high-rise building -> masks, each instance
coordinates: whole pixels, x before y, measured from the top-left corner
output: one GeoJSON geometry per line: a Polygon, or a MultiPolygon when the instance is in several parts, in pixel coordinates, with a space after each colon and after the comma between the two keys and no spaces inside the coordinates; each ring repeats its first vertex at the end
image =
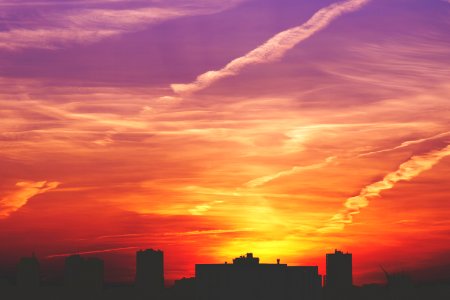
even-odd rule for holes
{"type": "Polygon", "coordinates": [[[158,294],[162,292],[164,288],[164,256],[161,250],[146,249],[148,250],[143,250],[137,251],[136,256],[136,286],[139,290],[154,294],[158,294]]]}
{"type": "Polygon", "coordinates": [[[84,262],[84,266],[83,270],[84,276],[84,283],[85,287],[91,290],[100,290],[103,288],[104,272],[104,263],[101,259],[95,258],[87,258],[84,262]]]}
{"type": "Polygon", "coordinates": [[[83,267],[84,259],[79,255],[71,255],[66,258],[65,261],[64,278],[64,282],[66,287],[72,289],[77,289],[82,287],[83,277],[83,267]]]}
{"type": "Polygon", "coordinates": [[[80,290],[81,289],[96,290],[100,290],[103,285],[104,271],[104,264],[102,260],[97,258],[89,258],[85,259],[79,255],[73,255],[66,258],[65,263],[65,284],[67,288],[72,289],[80,290]]]}
{"type": "Polygon", "coordinates": [[[33,253],[32,257],[25,257],[21,258],[17,267],[17,284],[22,290],[27,290],[39,287],[39,263],[37,259],[33,253]]]}
{"type": "Polygon", "coordinates": [[[335,250],[335,253],[326,254],[326,272],[325,287],[328,289],[337,289],[341,290],[346,289],[350,289],[353,283],[352,276],[352,254],[348,253],[344,253],[341,251],[335,250]]]}

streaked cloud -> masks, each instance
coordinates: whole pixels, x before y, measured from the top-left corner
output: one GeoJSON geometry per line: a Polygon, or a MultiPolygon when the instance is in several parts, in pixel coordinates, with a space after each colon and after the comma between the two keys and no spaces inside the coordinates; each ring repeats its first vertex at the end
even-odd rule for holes
{"type": "Polygon", "coordinates": [[[37,181],[38,182],[28,181],[21,181],[16,183],[16,190],[4,197],[0,201],[0,218],[5,218],[22,207],[28,203],[29,199],[37,195],[45,193],[58,187],[60,184],[59,182],[37,181]]]}
{"type": "MultiPolygon", "coordinates": [[[[90,5],[94,4],[117,3],[126,2],[123,0],[84,0],[62,1],[34,1],[10,0],[4,0],[0,2],[0,6],[12,6],[16,7],[25,6],[64,6],[71,5],[90,4],[90,5]]],[[[140,0],[131,0],[127,2],[137,2],[140,0]]]]}
{"type": "Polygon", "coordinates": [[[277,179],[281,177],[290,176],[304,171],[320,169],[326,166],[332,162],[335,161],[336,157],[332,156],[333,157],[328,157],[324,162],[316,164],[305,166],[295,166],[288,170],[278,172],[278,173],[257,178],[250,181],[245,184],[246,187],[253,188],[261,186],[273,180],[277,179]]]}
{"type": "Polygon", "coordinates": [[[233,60],[222,69],[215,71],[209,71],[198,76],[194,82],[187,84],[172,84],[171,86],[174,92],[181,94],[195,92],[206,88],[215,82],[224,78],[237,75],[245,68],[251,65],[273,62],[281,58],[291,49],[317,32],[327,27],[333,20],[342,15],[357,10],[371,1],[369,0],[351,0],[333,4],[320,10],[313,15],[307,22],[300,26],[292,28],[277,34],[262,45],[243,56],[233,60]]]}
{"type": "Polygon", "coordinates": [[[105,253],[116,252],[134,250],[139,248],[137,247],[119,247],[121,248],[116,248],[104,249],[85,251],[68,253],[64,253],[54,254],[46,256],[47,259],[49,259],[61,257],[65,257],[73,255],[85,255],[96,254],[105,253]]]}
{"type": "MultiPolygon", "coordinates": [[[[175,1],[168,1],[163,7],[157,2],[150,6],[131,9],[116,9],[96,8],[68,9],[59,13],[49,12],[39,17],[36,23],[40,21],[43,25],[26,26],[30,20],[25,20],[21,24],[20,19],[14,22],[22,26],[13,27],[6,31],[0,31],[0,49],[17,50],[29,48],[56,49],[72,45],[93,43],[106,38],[144,29],[149,25],[185,16],[206,15],[219,12],[229,8],[241,2],[241,0],[236,0],[227,3],[198,1],[189,1],[185,3],[179,3],[175,1]]],[[[82,1],[79,4],[96,4],[82,1]]],[[[51,5],[50,1],[44,3],[51,5]]]]}
{"type": "Polygon", "coordinates": [[[167,234],[167,235],[186,236],[207,235],[216,235],[233,233],[250,232],[254,230],[251,228],[244,228],[242,229],[221,229],[201,230],[190,231],[186,232],[172,233],[167,234]]]}
{"type": "Polygon", "coordinates": [[[219,201],[215,201],[203,204],[197,205],[193,208],[188,210],[192,215],[200,216],[203,215],[211,209],[212,209],[214,205],[221,204],[225,201],[223,201],[217,200],[219,201]]]}
{"type": "Polygon", "coordinates": [[[386,152],[394,151],[400,149],[408,147],[412,145],[420,144],[429,141],[445,137],[450,135],[450,132],[445,132],[426,138],[418,139],[416,140],[406,141],[402,143],[398,146],[391,148],[374,151],[369,152],[360,154],[359,157],[362,157],[369,156],[386,152]]]}
{"type": "Polygon", "coordinates": [[[346,224],[351,224],[353,221],[353,216],[359,214],[361,210],[369,205],[369,200],[376,197],[379,197],[382,191],[392,189],[399,181],[409,181],[420,175],[423,172],[431,169],[444,158],[450,155],[450,144],[443,149],[432,151],[422,155],[414,156],[404,163],[400,165],[397,170],[388,174],[381,180],[373,183],[364,187],[358,195],[347,199],[344,204],[345,209],[333,216],[329,223],[318,231],[324,232],[343,229],[346,224]]]}

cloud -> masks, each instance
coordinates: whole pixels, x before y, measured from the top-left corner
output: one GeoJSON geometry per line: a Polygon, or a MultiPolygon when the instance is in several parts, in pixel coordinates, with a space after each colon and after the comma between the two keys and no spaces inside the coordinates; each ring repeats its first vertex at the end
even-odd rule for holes
{"type": "MultiPolygon", "coordinates": [[[[0,1],[0,6],[11,6],[15,7],[28,6],[66,6],[70,5],[91,4],[102,4],[109,3],[126,2],[123,0],[85,0],[63,1],[30,1],[30,2],[19,0],[13,0],[9,1],[0,1]]],[[[128,2],[133,2],[132,0],[128,2]]]]}
{"type": "MultiPolygon", "coordinates": [[[[56,49],[76,44],[89,44],[106,38],[140,30],[150,25],[185,16],[204,15],[220,12],[234,6],[244,0],[235,0],[224,4],[217,1],[206,2],[202,1],[192,1],[182,4],[175,2],[170,6],[173,1],[168,3],[165,7],[154,6],[131,9],[110,9],[88,8],[63,10],[57,14],[50,13],[39,18],[14,21],[21,26],[0,32],[0,49],[15,50],[29,48],[56,49]],[[29,23],[34,26],[25,27],[29,23]]],[[[87,2],[79,2],[82,4],[87,2]]]]}
{"type": "Polygon", "coordinates": [[[47,259],[49,259],[61,257],[65,257],[73,255],[86,255],[91,254],[106,253],[123,251],[130,250],[134,250],[139,248],[137,247],[119,247],[121,248],[116,248],[106,249],[96,250],[79,252],[69,253],[55,254],[46,256],[47,259]]]}
{"type": "Polygon", "coordinates": [[[223,203],[223,201],[214,201],[212,202],[195,206],[195,208],[187,210],[193,215],[197,215],[198,216],[202,215],[211,209],[214,205],[223,203]]]}
{"type": "Polygon", "coordinates": [[[271,181],[281,177],[293,175],[304,171],[320,169],[326,166],[332,162],[337,158],[333,156],[332,157],[328,157],[324,162],[307,166],[295,166],[292,168],[288,170],[282,171],[275,174],[265,176],[254,179],[250,181],[245,184],[246,187],[253,188],[264,185],[265,184],[271,181]]]}
{"type": "Polygon", "coordinates": [[[359,157],[372,156],[370,155],[378,154],[386,152],[388,152],[404,148],[409,146],[418,144],[432,140],[438,139],[446,136],[450,135],[450,132],[445,132],[433,136],[431,137],[414,140],[408,141],[402,143],[398,146],[391,148],[381,150],[377,151],[374,151],[366,153],[360,154],[359,157]]]}
{"type": "Polygon", "coordinates": [[[239,74],[241,70],[251,65],[266,63],[275,61],[283,57],[285,53],[317,32],[325,28],[335,19],[343,14],[357,10],[369,2],[371,0],[351,0],[343,2],[335,3],[320,10],[311,17],[306,23],[279,33],[260,46],[243,56],[233,60],[222,69],[215,71],[209,71],[198,76],[194,82],[187,84],[172,84],[171,87],[174,92],[181,94],[195,92],[206,88],[221,79],[239,74]]]}
{"type": "Polygon", "coordinates": [[[39,182],[27,181],[22,181],[16,183],[17,190],[11,193],[0,200],[0,219],[8,217],[12,213],[18,210],[29,202],[27,201],[36,195],[45,193],[53,189],[57,188],[60,184],[59,182],[37,181],[39,182]]]}
{"type": "Polygon", "coordinates": [[[221,229],[203,230],[199,230],[184,232],[171,233],[167,233],[166,235],[185,236],[207,235],[215,235],[233,233],[249,232],[254,231],[252,228],[245,228],[243,229],[221,229]]]}
{"type": "Polygon", "coordinates": [[[325,232],[335,230],[340,230],[344,228],[345,224],[351,224],[353,221],[353,216],[360,213],[361,209],[369,205],[369,200],[380,195],[383,190],[388,190],[393,188],[395,184],[401,181],[409,181],[420,175],[423,172],[431,169],[442,159],[450,155],[450,144],[443,149],[432,151],[423,155],[418,156],[414,156],[404,163],[400,165],[397,170],[388,174],[381,180],[373,183],[363,188],[359,195],[347,199],[344,204],[344,209],[332,217],[329,223],[318,231],[325,232]]]}

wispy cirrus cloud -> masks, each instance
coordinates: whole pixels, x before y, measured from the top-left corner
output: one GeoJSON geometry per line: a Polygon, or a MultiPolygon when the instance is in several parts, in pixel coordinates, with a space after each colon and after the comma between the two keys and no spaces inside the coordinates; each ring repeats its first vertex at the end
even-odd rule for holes
{"type": "MultiPolygon", "coordinates": [[[[115,3],[126,2],[123,0],[84,0],[62,1],[32,1],[10,0],[6,0],[4,1],[0,1],[0,6],[4,6],[6,7],[10,6],[14,7],[27,6],[65,6],[70,5],[91,4],[96,4],[115,3]]],[[[137,2],[140,0],[134,0],[129,1],[130,2],[137,2]]]]}
{"type": "Polygon", "coordinates": [[[345,201],[343,210],[333,216],[327,225],[318,230],[324,232],[343,229],[346,224],[351,224],[353,221],[353,216],[360,213],[361,209],[368,206],[370,199],[380,196],[382,191],[392,189],[399,181],[409,181],[420,175],[423,172],[431,169],[444,158],[450,155],[450,145],[447,145],[445,148],[429,152],[425,154],[411,157],[409,160],[399,166],[397,170],[388,174],[381,180],[368,185],[361,190],[359,195],[349,198],[345,201]]]}
{"type": "Polygon", "coordinates": [[[196,92],[204,89],[216,82],[224,78],[237,75],[245,68],[251,65],[266,63],[276,61],[282,57],[291,49],[317,32],[327,27],[333,20],[342,15],[357,10],[371,1],[369,0],[351,0],[333,4],[320,10],[311,17],[306,23],[279,33],[260,46],[243,56],[235,59],[221,69],[216,71],[209,71],[198,76],[194,82],[186,84],[172,84],[171,87],[173,91],[179,94],[196,92]]]}
{"type": "Polygon", "coordinates": [[[17,190],[14,191],[0,200],[0,219],[8,217],[12,213],[18,210],[22,207],[28,203],[29,199],[39,194],[42,194],[47,192],[58,187],[60,184],[59,182],[55,182],[41,181],[36,182],[30,181],[21,181],[16,183],[17,190]]]}
{"type": "Polygon", "coordinates": [[[254,230],[251,228],[244,228],[242,229],[219,229],[203,230],[199,230],[184,232],[169,233],[166,235],[185,236],[208,235],[216,235],[233,233],[250,232],[254,230]]]}
{"type": "Polygon", "coordinates": [[[450,135],[450,132],[445,132],[426,138],[425,138],[414,140],[406,141],[402,143],[398,146],[386,149],[379,150],[377,151],[373,151],[365,153],[360,154],[359,157],[364,157],[382,153],[389,152],[408,147],[414,145],[423,143],[429,141],[434,140],[445,137],[449,135],[450,135]]]}
{"type": "Polygon", "coordinates": [[[116,252],[133,250],[138,249],[138,247],[134,247],[130,246],[132,247],[124,247],[105,249],[95,250],[78,252],[54,254],[46,256],[47,259],[49,259],[61,257],[65,257],[73,255],[88,255],[92,254],[105,253],[116,252]]]}
{"type": "Polygon", "coordinates": [[[273,180],[277,179],[281,177],[293,175],[304,171],[320,169],[326,166],[332,162],[335,161],[336,157],[332,156],[330,157],[329,157],[324,161],[323,162],[311,165],[303,166],[295,166],[288,170],[281,171],[277,173],[270,175],[265,176],[254,179],[246,183],[245,186],[249,188],[252,188],[261,186],[273,180]]]}
{"type": "Polygon", "coordinates": [[[70,5],[91,4],[99,4],[117,2],[123,2],[123,0],[85,0],[63,1],[30,1],[10,0],[2,0],[4,1],[0,1],[0,6],[6,7],[37,6],[63,6],[70,5]]]}
{"type": "Polygon", "coordinates": [[[219,201],[214,201],[209,203],[201,204],[196,206],[192,209],[189,209],[189,212],[193,215],[199,216],[204,214],[211,209],[214,205],[223,203],[223,201],[217,200],[219,201]]]}
{"type": "MultiPolygon", "coordinates": [[[[158,1],[144,7],[137,7],[133,9],[85,8],[67,9],[57,13],[50,11],[46,13],[40,13],[38,17],[34,16],[30,19],[13,21],[16,25],[6,31],[0,31],[0,49],[17,50],[29,48],[56,49],[75,44],[89,44],[106,38],[144,29],[150,25],[185,16],[204,15],[216,13],[228,9],[244,0],[235,0],[225,3],[217,1],[206,2],[193,0],[185,3],[180,3],[176,1],[169,1],[163,6],[158,1]],[[34,24],[31,26],[26,24],[34,24]]],[[[95,3],[80,1],[81,6],[95,3]]],[[[46,6],[51,6],[52,2],[45,2],[46,6]]],[[[0,20],[8,24],[9,20],[0,20]]]]}

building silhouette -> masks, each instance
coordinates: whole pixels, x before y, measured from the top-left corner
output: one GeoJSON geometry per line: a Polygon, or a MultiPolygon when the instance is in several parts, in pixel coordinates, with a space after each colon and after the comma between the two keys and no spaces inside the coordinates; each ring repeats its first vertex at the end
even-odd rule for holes
{"type": "Polygon", "coordinates": [[[148,250],[143,250],[137,251],[136,256],[136,276],[135,281],[136,289],[141,293],[153,295],[159,295],[163,292],[164,288],[164,253],[160,250],[146,249],[148,250]]]}
{"type": "Polygon", "coordinates": [[[170,299],[185,300],[195,300],[196,298],[196,280],[195,276],[190,278],[184,278],[177,280],[176,279],[172,288],[172,292],[169,296],[170,299]]]}
{"type": "Polygon", "coordinates": [[[136,284],[108,284],[103,287],[104,267],[103,261],[96,258],[85,258],[79,255],[73,255],[65,258],[65,271],[64,286],[49,282],[39,283],[39,262],[35,256],[22,258],[17,266],[17,279],[15,285],[7,279],[0,280],[0,299],[15,300],[43,299],[67,300],[220,300],[329,300],[450,300],[450,282],[432,282],[424,284],[416,284],[407,273],[389,273],[383,269],[386,276],[386,284],[368,284],[358,287],[352,285],[352,254],[336,251],[326,255],[326,267],[327,275],[324,288],[321,287],[322,279],[318,272],[318,266],[289,266],[278,261],[272,264],[263,263],[251,253],[236,258],[229,264],[196,264],[195,269],[196,277],[177,279],[172,287],[164,288],[163,251],[149,249],[136,252],[136,284]]]}
{"type": "Polygon", "coordinates": [[[98,291],[103,288],[104,274],[104,263],[101,259],[97,258],[87,258],[84,263],[83,274],[84,272],[84,284],[86,289],[98,291]]]}
{"type": "Polygon", "coordinates": [[[381,267],[386,278],[387,284],[386,286],[388,298],[394,300],[408,300],[415,299],[415,291],[413,283],[410,277],[405,273],[390,273],[386,271],[383,267],[381,267]]]}
{"type": "Polygon", "coordinates": [[[318,266],[288,266],[287,269],[288,276],[287,277],[288,299],[309,299],[314,300],[321,299],[322,295],[322,277],[319,273],[318,266]]]}
{"type": "Polygon", "coordinates": [[[72,290],[82,290],[97,291],[101,290],[103,286],[104,274],[104,264],[102,260],[97,258],[84,258],[79,255],[73,255],[66,258],[65,263],[65,273],[64,275],[65,287],[72,290]]]}
{"type": "Polygon", "coordinates": [[[241,300],[288,299],[297,299],[314,300],[319,298],[321,286],[321,278],[316,267],[289,267],[278,260],[276,264],[261,264],[258,258],[254,257],[252,253],[234,259],[232,264],[197,264],[195,269],[196,275],[196,299],[201,300],[207,300],[211,299],[220,300],[230,299],[241,300]]]}
{"type": "Polygon", "coordinates": [[[336,289],[351,288],[353,283],[352,270],[352,254],[348,253],[344,253],[341,251],[335,250],[335,252],[330,254],[326,254],[326,271],[325,286],[328,288],[336,289]]]}
{"type": "Polygon", "coordinates": [[[83,267],[84,259],[79,255],[72,255],[65,258],[64,279],[65,288],[72,289],[82,288],[83,276],[83,267]]]}
{"type": "Polygon", "coordinates": [[[30,257],[25,257],[21,258],[18,264],[16,278],[17,282],[17,286],[22,289],[28,289],[26,290],[34,289],[38,288],[40,283],[39,264],[38,260],[34,254],[30,257]]]}
{"type": "Polygon", "coordinates": [[[326,275],[324,284],[325,286],[325,297],[328,299],[334,299],[338,300],[345,299],[350,299],[353,285],[352,266],[352,254],[348,253],[344,253],[336,249],[335,252],[326,254],[326,275]]]}

